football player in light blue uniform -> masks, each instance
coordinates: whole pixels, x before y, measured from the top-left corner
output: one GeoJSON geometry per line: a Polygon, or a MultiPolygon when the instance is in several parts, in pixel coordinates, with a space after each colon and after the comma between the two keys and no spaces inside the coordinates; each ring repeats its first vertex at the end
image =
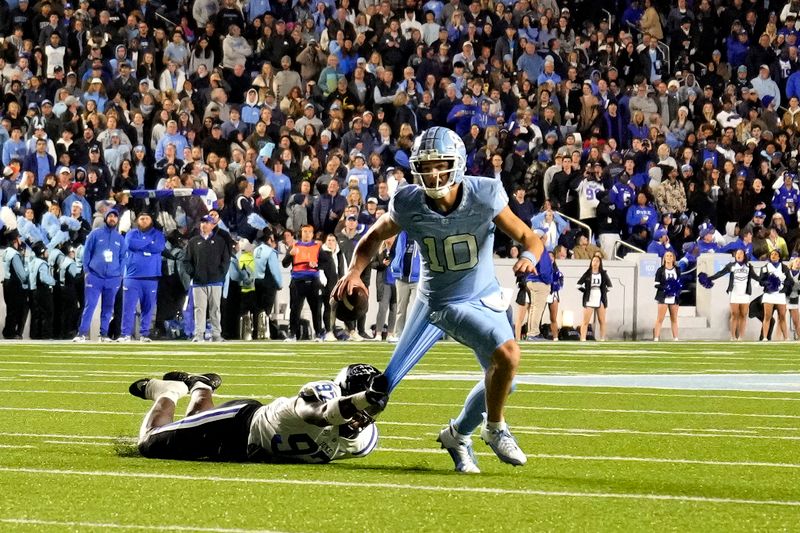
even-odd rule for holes
{"type": "Polygon", "coordinates": [[[357,289],[367,291],[359,277],[383,241],[403,230],[420,245],[422,256],[419,295],[387,368],[386,373],[391,391],[444,333],[473,349],[486,375],[471,391],[459,416],[441,431],[438,440],[453,458],[457,472],[479,473],[472,447],[471,434],[480,426],[486,411],[486,423],[480,435],[504,463],[524,465],[526,458],[504,421],[503,410],[518,366],[520,354],[508,316],[509,302],[504,300],[494,273],[492,254],[496,226],[522,245],[524,251],[513,268],[518,273],[532,273],[544,247],[540,239],[508,208],[508,198],[499,179],[465,176],[466,154],[462,139],[448,128],[434,127],[424,132],[415,141],[409,161],[416,184],[399,188],[390,202],[389,211],[376,222],[359,242],[347,274],[339,281],[334,294],[339,299],[357,289]]]}

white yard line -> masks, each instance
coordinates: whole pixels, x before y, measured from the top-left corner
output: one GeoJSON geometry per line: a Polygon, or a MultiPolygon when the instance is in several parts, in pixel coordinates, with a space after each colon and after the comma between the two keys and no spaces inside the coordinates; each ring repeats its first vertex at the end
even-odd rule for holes
{"type": "MultiPolygon", "coordinates": [[[[667,391],[676,389],[660,389],[666,391],[661,393],[616,391],[597,391],[590,387],[579,385],[552,385],[553,389],[532,389],[535,385],[522,382],[518,384],[514,394],[598,395],[611,396],[635,396],[665,398],[729,399],[736,400],[781,401],[800,401],[800,393],[797,397],[775,396],[747,396],[741,395],[671,393],[667,391]]],[[[19,377],[26,377],[28,381],[61,383],[65,378],[80,379],[81,383],[93,383],[129,385],[131,379],[109,380],[89,379],[100,372],[87,372],[80,375],[67,375],[19,374],[19,377]]],[[[279,387],[298,388],[298,383],[276,383],[272,382],[252,383],[233,382],[226,385],[230,388],[237,387],[257,387],[266,389],[279,387]]],[[[431,386],[421,386],[407,385],[403,383],[400,388],[400,392],[411,391],[431,391],[431,386]]],[[[449,386],[447,387],[437,386],[436,391],[450,391],[469,392],[472,387],[466,385],[462,387],[449,386]]],[[[104,374],[111,374],[123,376],[131,376],[128,372],[101,372],[104,374]]],[[[0,377],[0,381],[18,381],[15,377],[0,377]]],[[[67,391],[35,391],[45,393],[58,393],[67,391]]],[[[308,379],[315,377],[309,374],[302,376],[308,379]]],[[[70,391],[71,394],[85,394],[75,391],[70,391]]],[[[742,390],[750,393],[758,391],[742,390]]],[[[226,373],[224,377],[232,376],[226,373]]],[[[20,390],[19,392],[34,392],[20,390]]],[[[765,394],[775,394],[766,391],[765,394]]],[[[248,375],[242,377],[252,377],[248,375]]]]}
{"type": "Polygon", "coordinates": [[[277,478],[255,478],[181,475],[175,474],[135,472],[94,471],[5,467],[0,466],[0,472],[16,474],[144,479],[188,481],[207,481],[217,483],[232,483],[274,485],[346,488],[353,490],[374,490],[407,491],[476,494],[481,494],[588,499],[612,499],[687,502],[698,503],[793,507],[800,507],[800,501],[784,500],[767,500],[694,496],[688,495],[597,492],[559,491],[486,487],[474,487],[459,485],[449,486],[384,483],[309,480],[277,478]]]}
{"type": "MultiPolygon", "coordinates": [[[[578,412],[642,414],[678,415],[693,416],[745,417],[766,418],[800,419],[800,415],[756,413],[737,413],[706,411],[681,411],[659,410],[617,409],[585,408],[558,407],[548,406],[530,406],[508,405],[505,409],[539,411],[578,412]]],[[[435,407],[458,408],[462,408],[461,404],[434,403],[412,402],[392,402],[393,406],[435,407]]]]}
{"type": "MultiPolygon", "coordinates": [[[[574,408],[543,406],[508,406],[507,409],[538,411],[610,413],[675,415],[696,416],[743,417],[787,419],[800,419],[800,415],[788,415],[757,413],[743,413],[676,411],[652,410],[618,409],[574,408]]],[[[35,408],[0,406],[0,411],[56,412],[82,414],[119,415],[132,415],[143,416],[143,413],[118,411],[84,410],[80,409],[46,408],[48,407],[35,408]]],[[[461,408],[461,404],[426,403],[418,402],[393,402],[392,406],[435,407],[444,407],[456,409],[461,408]]]]}
{"type": "MultiPolygon", "coordinates": [[[[613,462],[630,462],[701,465],[706,466],[725,466],[758,467],[789,469],[800,469],[800,464],[788,463],[733,461],[723,461],[663,458],[615,456],[582,456],[559,454],[529,454],[528,458],[580,461],[613,462]]],[[[375,451],[426,454],[441,454],[442,450],[435,448],[395,448],[379,446],[375,451]]],[[[475,452],[476,455],[494,457],[494,452],[475,452]]]]}
{"type": "MultiPolygon", "coordinates": [[[[759,467],[785,469],[800,469],[800,464],[751,461],[725,461],[673,458],[641,457],[611,456],[585,456],[561,454],[528,454],[529,458],[575,461],[616,462],[632,462],[666,464],[685,464],[707,466],[759,467]]],[[[61,445],[84,446],[115,446],[118,442],[94,442],[76,439],[86,438],[105,439],[111,440],[111,437],[88,437],[74,436],[75,440],[44,440],[43,443],[61,445]]],[[[374,453],[384,452],[440,455],[443,452],[440,448],[403,448],[379,446],[374,453]]],[[[431,441],[431,439],[419,437],[397,437],[381,435],[382,440],[431,441]]],[[[0,445],[0,447],[19,448],[35,448],[35,446],[25,445],[0,445]]],[[[474,452],[478,456],[494,457],[494,452],[474,452]]],[[[135,444],[135,439],[126,439],[126,444],[135,444]]]]}
{"type": "Polygon", "coordinates": [[[81,446],[115,446],[117,443],[109,442],[100,442],[74,441],[44,440],[46,441],[42,441],[47,444],[81,446]]]}
{"type": "Polygon", "coordinates": [[[232,528],[175,525],[120,524],[118,523],[94,522],[76,521],[63,521],[32,519],[28,518],[0,518],[0,523],[20,525],[58,526],[64,528],[82,528],[97,529],[101,530],[106,529],[128,529],[158,531],[189,531],[223,533],[279,533],[273,530],[260,530],[232,528]]]}

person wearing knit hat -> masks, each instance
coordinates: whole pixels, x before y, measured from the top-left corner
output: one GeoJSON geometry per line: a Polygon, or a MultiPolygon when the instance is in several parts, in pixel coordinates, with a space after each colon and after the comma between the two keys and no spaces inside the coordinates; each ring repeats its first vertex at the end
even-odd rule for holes
{"type": "Polygon", "coordinates": [[[114,207],[105,212],[104,225],[92,231],[87,238],[85,243],[83,261],[85,272],[85,301],[78,333],[72,342],[87,342],[92,321],[97,304],[101,301],[100,326],[100,342],[111,342],[108,335],[110,322],[112,318],[116,296],[121,284],[123,269],[123,261],[126,249],[124,237],[118,232],[119,213],[114,207]]]}
{"type": "Polygon", "coordinates": [[[126,234],[125,241],[127,252],[125,256],[125,275],[123,281],[123,309],[120,342],[130,342],[134,334],[137,304],[141,310],[141,318],[139,336],[140,342],[148,342],[155,308],[159,279],[162,275],[161,266],[161,256],[166,244],[164,233],[154,226],[154,213],[148,209],[138,212],[135,227],[126,234]]]}

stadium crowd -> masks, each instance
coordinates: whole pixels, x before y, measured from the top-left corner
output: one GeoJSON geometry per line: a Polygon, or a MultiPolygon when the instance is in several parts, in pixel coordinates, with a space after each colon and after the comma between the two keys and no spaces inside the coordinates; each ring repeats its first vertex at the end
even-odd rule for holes
{"type": "MultiPolygon", "coordinates": [[[[386,209],[394,191],[412,179],[407,161],[416,134],[434,125],[447,125],[464,138],[468,173],[502,180],[513,211],[544,238],[547,250],[567,257],[613,259],[630,251],[673,252],[688,284],[699,253],[744,251],[748,260],[778,255],[784,261],[798,254],[798,150],[800,119],[800,1],[694,0],[628,2],[447,0],[203,0],[171,2],[141,0],[71,1],[0,0],[0,141],[3,168],[0,187],[7,339],[20,336],[30,307],[32,338],[86,338],[85,315],[102,299],[102,339],[130,338],[155,336],[188,337],[198,340],[277,335],[267,319],[282,281],[278,261],[292,268],[289,337],[337,338],[329,291],[347,267],[360,236],[386,209]],[[310,305],[312,324],[300,319],[304,301],[310,305]]],[[[380,308],[374,333],[363,323],[346,324],[338,338],[397,337],[419,276],[419,248],[403,236],[385,244],[373,262],[380,308]]],[[[498,233],[494,249],[499,257],[517,257],[518,247],[498,233]]]]}

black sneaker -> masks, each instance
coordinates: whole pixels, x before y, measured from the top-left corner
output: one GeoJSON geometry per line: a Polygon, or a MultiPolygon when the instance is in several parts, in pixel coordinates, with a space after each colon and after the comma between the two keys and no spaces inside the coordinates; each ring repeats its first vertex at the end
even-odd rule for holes
{"type": "Polygon", "coordinates": [[[214,390],[218,389],[222,382],[222,378],[218,375],[214,373],[198,374],[191,374],[187,372],[173,371],[165,374],[162,379],[168,381],[181,381],[185,383],[190,391],[196,383],[202,383],[209,386],[214,390]]]}
{"type": "Polygon", "coordinates": [[[145,393],[146,386],[150,380],[150,378],[143,378],[132,383],[129,388],[129,392],[134,396],[138,397],[142,399],[147,399],[145,393]]]}

